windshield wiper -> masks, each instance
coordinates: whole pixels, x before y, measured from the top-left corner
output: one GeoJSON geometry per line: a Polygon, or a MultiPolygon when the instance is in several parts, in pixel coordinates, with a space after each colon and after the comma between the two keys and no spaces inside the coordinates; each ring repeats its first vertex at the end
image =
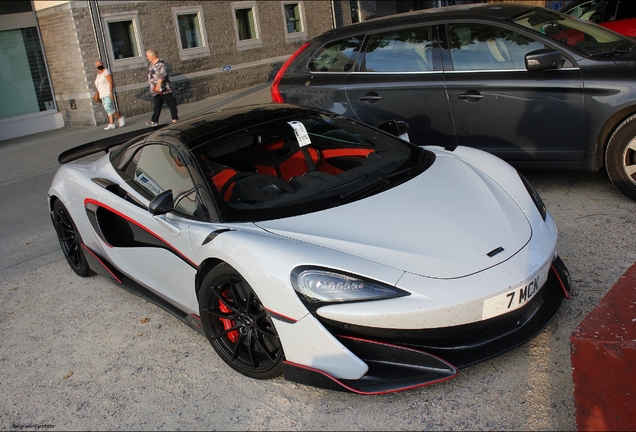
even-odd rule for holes
{"type": "Polygon", "coordinates": [[[339,197],[341,199],[337,202],[340,204],[347,201],[355,200],[363,198],[374,194],[380,191],[390,184],[390,181],[385,177],[379,177],[379,178],[361,188],[341,194],[339,197]]]}
{"type": "Polygon", "coordinates": [[[621,53],[630,52],[634,50],[634,47],[636,47],[636,43],[629,48],[617,49],[612,50],[612,52],[617,53],[621,53]]]}

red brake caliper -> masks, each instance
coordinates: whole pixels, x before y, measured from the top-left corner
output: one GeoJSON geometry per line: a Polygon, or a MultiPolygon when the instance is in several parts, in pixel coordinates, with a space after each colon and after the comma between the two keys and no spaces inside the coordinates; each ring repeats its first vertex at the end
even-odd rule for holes
{"type": "MultiPolygon", "coordinates": [[[[225,330],[229,330],[231,328],[235,326],[235,322],[233,320],[226,318],[219,318],[223,324],[225,330]]],[[[233,330],[226,335],[231,342],[236,343],[239,337],[239,333],[237,330],[233,330]]],[[[223,302],[219,300],[219,309],[222,313],[227,314],[231,314],[231,311],[223,302]]],[[[226,291],[222,293],[222,296],[229,301],[232,301],[226,291]]]]}

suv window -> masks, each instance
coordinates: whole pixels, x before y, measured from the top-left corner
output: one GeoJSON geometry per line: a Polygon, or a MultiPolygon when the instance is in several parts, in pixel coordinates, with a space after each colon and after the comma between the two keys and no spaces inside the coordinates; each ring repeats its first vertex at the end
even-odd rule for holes
{"type": "Polygon", "coordinates": [[[417,72],[434,70],[432,56],[432,31],[430,27],[396,30],[389,32],[371,35],[365,51],[365,58],[362,70],[369,72],[417,72]]]}
{"type": "Polygon", "coordinates": [[[309,70],[313,72],[348,72],[352,70],[361,45],[362,37],[350,37],[350,38],[339,40],[325,45],[318,50],[308,64],[309,70]]]}
{"type": "Polygon", "coordinates": [[[582,2],[578,2],[563,8],[561,11],[574,17],[577,18],[597,23],[602,22],[608,2],[605,0],[590,0],[582,2]]]}
{"type": "Polygon", "coordinates": [[[147,196],[150,200],[167,190],[172,190],[175,211],[187,216],[194,217],[197,209],[196,189],[193,181],[181,155],[174,148],[164,145],[155,144],[142,147],[134,156],[126,171],[132,179],[132,184],[142,193],[147,196]]]}
{"type": "Polygon", "coordinates": [[[618,20],[632,18],[636,17],[636,4],[633,0],[629,1],[623,0],[618,3],[617,7],[615,19],[618,20]]]}
{"type": "Polygon", "coordinates": [[[534,9],[514,19],[515,23],[533,30],[563,44],[567,45],[584,56],[623,51],[630,51],[634,49],[634,40],[618,34],[601,27],[588,24],[572,17],[548,10],[534,9]]]}
{"type": "Polygon", "coordinates": [[[447,24],[446,30],[454,69],[459,71],[476,70],[525,69],[525,55],[532,51],[544,48],[543,44],[513,31],[485,24],[467,23],[460,23],[456,24],[447,24]]]}

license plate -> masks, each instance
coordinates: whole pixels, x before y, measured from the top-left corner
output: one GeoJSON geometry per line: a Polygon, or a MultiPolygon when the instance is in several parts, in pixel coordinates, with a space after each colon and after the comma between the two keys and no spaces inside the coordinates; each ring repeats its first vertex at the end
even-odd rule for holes
{"type": "Polygon", "coordinates": [[[537,275],[527,282],[504,293],[485,300],[482,315],[483,320],[507,313],[522,307],[530,301],[538,292],[547,280],[551,266],[551,262],[541,270],[537,275]]]}

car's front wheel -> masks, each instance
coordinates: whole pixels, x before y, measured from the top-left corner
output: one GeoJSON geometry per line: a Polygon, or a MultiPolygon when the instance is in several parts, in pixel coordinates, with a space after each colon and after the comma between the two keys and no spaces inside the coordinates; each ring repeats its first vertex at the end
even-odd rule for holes
{"type": "Polygon", "coordinates": [[[611,180],[616,187],[627,196],[636,200],[636,115],[632,115],[618,126],[610,138],[606,152],[605,163],[608,174],[611,180]]]}
{"type": "Polygon", "coordinates": [[[282,373],[283,350],[278,336],[268,313],[251,287],[237,271],[227,264],[221,264],[213,269],[204,279],[199,296],[199,304],[201,320],[204,331],[212,346],[221,358],[230,366],[239,372],[252,378],[263,379],[274,378],[282,373]]]}
{"type": "Polygon", "coordinates": [[[74,272],[78,275],[84,277],[90,275],[90,269],[81,246],[82,242],[80,235],[68,211],[61,201],[56,200],[53,207],[53,221],[60,245],[64,255],[68,263],[74,272]]]}

